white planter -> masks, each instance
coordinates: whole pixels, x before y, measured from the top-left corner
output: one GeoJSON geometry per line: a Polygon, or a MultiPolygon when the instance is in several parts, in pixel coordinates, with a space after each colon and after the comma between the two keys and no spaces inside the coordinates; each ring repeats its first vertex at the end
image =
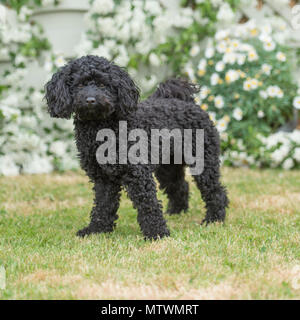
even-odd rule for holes
{"type": "Polygon", "coordinates": [[[37,22],[42,25],[46,36],[51,44],[54,51],[64,54],[66,57],[70,57],[74,56],[74,48],[79,43],[81,36],[85,29],[84,16],[90,6],[88,0],[64,0],[59,6],[50,6],[46,8],[39,9],[34,12],[32,16],[32,20],[37,22]]]}
{"type": "Polygon", "coordinates": [[[25,87],[32,87],[38,90],[41,90],[44,86],[46,81],[47,73],[45,69],[40,65],[40,61],[36,60],[31,60],[27,65],[28,73],[26,73],[23,80],[21,80],[21,84],[25,87]]]}

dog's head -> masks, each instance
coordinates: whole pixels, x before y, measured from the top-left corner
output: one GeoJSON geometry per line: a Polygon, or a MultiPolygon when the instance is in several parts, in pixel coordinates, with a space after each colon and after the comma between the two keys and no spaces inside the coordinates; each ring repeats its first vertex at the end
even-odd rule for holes
{"type": "Polygon", "coordinates": [[[113,114],[120,115],[125,115],[136,110],[139,97],[139,91],[135,84],[126,71],[113,63],[102,57],[88,55],[70,62],[55,73],[45,87],[48,110],[52,117],[65,118],[69,119],[74,112],[80,120],[93,120],[104,119],[113,114]]]}

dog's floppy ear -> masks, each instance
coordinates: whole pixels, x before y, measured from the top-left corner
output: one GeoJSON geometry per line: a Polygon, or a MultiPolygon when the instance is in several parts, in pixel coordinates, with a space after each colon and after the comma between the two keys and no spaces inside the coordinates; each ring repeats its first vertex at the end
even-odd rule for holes
{"type": "Polygon", "coordinates": [[[70,119],[72,112],[72,97],[70,91],[70,80],[71,68],[69,64],[61,68],[54,74],[49,82],[45,86],[45,97],[47,101],[48,109],[49,114],[50,112],[51,117],[64,118],[70,119]]]}
{"type": "Polygon", "coordinates": [[[113,77],[114,85],[117,91],[118,102],[122,113],[127,114],[136,110],[137,108],[138,102],[140,95],[138,88],[125,69],[117,66],[113,64],[113,73],[115,74],[113,77]]]}

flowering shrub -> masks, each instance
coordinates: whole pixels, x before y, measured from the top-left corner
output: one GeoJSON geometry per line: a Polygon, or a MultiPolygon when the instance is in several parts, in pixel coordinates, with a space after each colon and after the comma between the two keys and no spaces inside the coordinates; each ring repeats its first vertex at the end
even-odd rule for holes
{"type": "MultiPolygon", "coordinates": [[[[66,170],[78,167],[73,140],[72,122],[55,119],[51,119],[46,112],[42,88],[30,88],[24,84],[24,79],[31,71],[31,63],[37,59],[49,49],[49,44],[43,37],[42,30],[38,25],[30,23],[28,19],[32,11],[25,7],[18,7],[18,13],[12,20],[6,15],[12,15],[13,11],[8,12],[5,7],[0,6],[2,12],[0,30],[0,59],[10,59],[11,65],[7,70],[3,70],[5,76],[1,78],[0,91],[0,175],[16,175],[20,173],[46,173],[56,169],[66,170]]],[[[45,65],[51,75],[52,71],[52,65],[45,65]]],[[[56,59],[57,66],[62,60],[56,59]]]]}
{"type": "MultiPolygon", "coordinates": [[[[69,169],[78,167],[73,139],[72,122],[58,119],[50,119],[45,109],[42,88],[28,88],[24,83],[24,79],[30,74],[32,58],[38,59],[50,76],[57,68],[63,66],[66,61],[62,53],[56,53],[49,50],[49,44],[43,37],[40,26],[31,23],[29,19],[33,9],[37,6],[47,6],[57,4],[65,0],[24,0],[20,1],[5,0],[6,7],[0,6],[0,17],[1,21],[0,34],[0,53],[1,57],[10,59],[13,68],[5,72],[0,88],[0,174],[13,175],[20,173],[38,173],[49,172],[54,169],[69,169]],[[8,12],[7,7],[13,8],[17,13],[16,20],[12,23],[4,17],[8,12]]],[[[211,21],[216,20],[216,12],[224,9],[224,5],[217,1],[195,1],[193,10],[187,3],[180,7],[180,1],[173,1],[174,8],[166,8],[167,0],[164,5],[157,1],[135,1],[91,0],[91,7],[86,16],[88,28],[77,48],[77,56],[91,53],[113,59],[120,65],[127,66],[132,74],[146,92],[151,90],[163,76],[161,65],[173,61],[174,55],[170,54],[175,48],[176,54],[176,62],[173,66],[178,69],[185,57],[182,50],[189,51],[192,42],[213,31],[211,21]],[[152,68],[144,73],[149,76],[143,76],[142,68],[152,68]],[[203,19],[202,14],[208,17],[203,19]]],[[[228,14],[230,6],[225,2],[228,14]]],[[[233,4],[238,1],[229,1],[233,4]]],[[[171,66],[164,69],[170,70],[171,66]]]]}
{"type": "MultiPolygon", "coordinates": [[[[89,0],[90,8],[85,17],[87,29],[76,49],[76,55],[81,56],[89,53],[104,56],[127,68],[146,96],[159,82],[169,75],[178,75],[184,69],[191,79],[204,85],[198,100],[203,108],[207,108],[221,133],[224,163],[238,165],[246,164],[261,165],[273,165],[274,159],[271,155],[277,148],[281,148],[280,142],[272,149],[264,149],[265,140],[256,133],[270,134],[291,116],[291,104],[299,106],[300,97],[295,97],[295,87],[291,82],[286,49],[277,42],[284,43],[287,32],[282,30],[282,23],[272,16],[274,34],[270,28],[261,29],[249,24],[242,27],[235,27],[231,35],[240,30],[241,33],[227,39],[223,32],[218,32],[213,43],[206,43],[206,36],[213,36],[218,28],[222,30],[226,24],[237,21],[242,15],[234,12],[241,1],[245,7],[254,1],[234,0],[173,0],[146,1],[142,0],[89,0]],[[192,66],[192,60],[202,54],[204,47],[208,47],[202,61],[197,60],[196,69],[192,66]],[[231,39],[232,52],[223,52],[222,45],[228,46],[228,39],[231,39]]],[[[50,118],[46,112],[42,86],[33,88],[24,85],[32,72],[32,63],[39,63],[46,71],[49,77],[58,68],[65,64],[66,60],[62,52],[53,52],[43,34],[41,27],[29,20],[32,12],[37,6],[49,6],[60,3],[66,0],[4,0],[0,6],[0,60],[10,59],[11,65],[0,78],[0,174],[37,173],[49,172],[54,169],[70,169],[78,167],[73,139],[73,126],[71,121],[50,118]],[[5,17],[9,14],[16,14],[16,19],[13,23],[5,17]]],[[[275,165],[283,165],[284,161],[292,157],[293,165],[296,166],[298,159],[292,154],[296,147],[291,143],[292,148],[284,160],[275,165]]]]}
{"type": "Polygon", "coordinates": [[[190,79],[201,84],[202,88],[196,99],[202,109],[207,110],[211,118],[215,123],[221,135],[225,163],[237,165],[236,153],[243,152],[243,164],[257,164],[261,163],[259,148],[262,140],[258,139],[257,134],[269,135],[290,119],[293,113],[293,103],[298,105],[297,88],[292,79],[287,49],[274,40],[271,25],[257,26],[252,20],[247,23],[217,32],[213,40],[207,47],[204,53],[196,62],[196,68],[191,62],[186,65],[185,70],[190,79]],[[244,155],[246,150],[249,155],[244,155]]]}
{"type": "Polygon", "coordinates": [[[287,170],[295,167],[300,168],[300,130],[296,130],[290,133],[284,132],[279,132],[269,136],[270,137],[259,137],[263,143],[264,147],[260,148],[263,155],[264,162],[268,165],[272,167],[281,167],[287,170]]]}
{"type": "Polygon", "coordinates": [[[88,29],[77,48],[78,56],[89,53],[106,57],[123,66],[128,67],[131,74],[136,80],[145,94],[152,91],[159,81],[171,74],[176,74],[188,57],[189,52],[192,48],[193,42],[199,41],[208,35],[214,33],[214,28],[218,13],[226,18],[232,18],[233,14],[232,8],[237,6],[239,0],[221,1],[182,1],[178,0],[170,1],[165,0],[157,1],[134,0],[126,1],[102,0],[91,0],[92,6],[86,17],[88,29]],[[227,17],[229,12],[231,16],[227,17]]]}

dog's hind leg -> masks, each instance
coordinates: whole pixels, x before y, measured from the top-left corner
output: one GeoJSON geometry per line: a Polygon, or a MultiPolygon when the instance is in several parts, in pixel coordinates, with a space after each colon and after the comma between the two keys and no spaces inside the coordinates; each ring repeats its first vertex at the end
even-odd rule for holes
{"type": "Polygon", "coordinates": [[[130,174],[126,175],[124,183],[129,197],[133,201],[133,206],[137,209],[138,213],[137,219],[145,239],[155,240],[170,235],[169,231],[167,227],[165,219],[163,218],[161,202],[157,199],[156,190],[156,185],[151,171],[144,167],[140,167],[132,170],[130,174]]]}
{"type": "Polygon", "coordinates": [[[189,186],[185,179],[185,169],[183,165],[171,164],[169,165],[163,165],[158,168],[155,173],[160,185],[160,189],[167,195],[169,200],[168,207],[166,213],[173,214],[178,214],[183,211],[186,212],[188,208],[189,186]]]}
{"type": "Polygon", "coordinates": [[[87,227],[82,229],[77,232],[77,235],[81,237],[94,233],[99,233],[112,232],[115,226],[115,221],[118,218],[117,211],[119,207],[121,186],[115,182],[100,180],[98,179],[95,183],[94,187],[95,197],[94,201],[94,205],[91,212],[91,219],[90,223],[87,227]]]}
{"type": "Polygon", "coordinates": [[[198,188],[201,192],[201,194],[206,206],[206,214],[205,218],[201,223],[210,223],[219,221],[221,222],[225,220],[226,208],[229,202],[227,197],[227,193],[225,188],[220,182],[220,166],[218,146],[213,144],[206,144],[204,151],[204,169],[202,174],[193,176],[198,188]]]}

